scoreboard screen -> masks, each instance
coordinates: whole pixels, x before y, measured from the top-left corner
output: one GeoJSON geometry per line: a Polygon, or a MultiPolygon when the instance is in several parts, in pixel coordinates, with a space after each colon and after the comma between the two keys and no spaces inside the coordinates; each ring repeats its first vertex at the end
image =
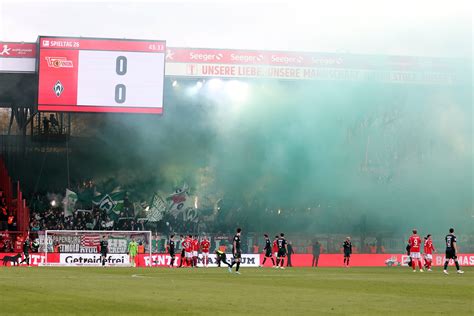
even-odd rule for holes
{"type": "Polygon", "coordinates": [[[68,112],[110,112],[133,113],[153,113],[160,114],[163,110],[163,95],[166,41],[78,38],[47,37],[39,36],[37,65],[38,71],[38,111],[68,112]]]}

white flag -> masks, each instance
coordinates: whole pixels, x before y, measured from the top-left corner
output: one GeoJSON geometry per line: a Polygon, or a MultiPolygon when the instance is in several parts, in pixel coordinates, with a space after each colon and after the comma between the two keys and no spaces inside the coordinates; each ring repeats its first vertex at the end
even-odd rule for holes
{"type": "Polygon", "coordinates": [[[65,197],[63,201],[64,209],[64,215],[65,217],[72,216],[74,211],[74,208],[78,198],[76,193],[68,189],[66,189],[66,192],[65,197]]]}

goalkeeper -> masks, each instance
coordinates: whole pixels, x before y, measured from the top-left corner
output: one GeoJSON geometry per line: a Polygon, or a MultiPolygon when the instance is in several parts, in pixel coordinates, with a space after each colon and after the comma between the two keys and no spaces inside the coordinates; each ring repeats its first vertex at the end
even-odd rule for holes
{"type": "Polygon", "coordinates": [[[130,262],[133,267],[136,267],[136,258],[138,251],[138,245],[136,241],[132,238],[128,246],[128,251],[130,262]]]}

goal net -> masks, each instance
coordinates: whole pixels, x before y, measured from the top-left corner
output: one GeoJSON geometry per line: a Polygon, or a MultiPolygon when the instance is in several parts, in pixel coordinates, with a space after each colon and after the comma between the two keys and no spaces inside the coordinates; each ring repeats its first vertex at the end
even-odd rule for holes
{"type": "Polygon", "coordinates": [[[40,251],[44,251],[45,255],[44,265],[53,266],[102,266],[100,248],[100,242],[105,238],[108,243],[108,251],[105,266],[131,266],[128,250],[129,243],[133,240],[138,243],[138,252],[141,253],[151,255],[152,243],[152,236],[150,231],[87,231],[65,230],[46,230],[43,236],[39,236],[41,247],[40,251]]]}

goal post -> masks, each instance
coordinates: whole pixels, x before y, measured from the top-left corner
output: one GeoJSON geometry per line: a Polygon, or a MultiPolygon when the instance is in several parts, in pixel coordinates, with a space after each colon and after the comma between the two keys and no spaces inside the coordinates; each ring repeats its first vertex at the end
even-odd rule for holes
{"type": "Polygon", "coordinates": [[[45,254],[44,265],[55,266],[97,266],[101,265],[100,256],[100,241],[105,237],[108,242],[108,252],[106,262],[106,266],[130,266],[128,251],[128,247],[133,238],[139,245],[139,253],[148,254],[151,258],[152,248],[152,235],[151,231],[99,231],[87,230],[83,231],[75,230],[45,230],[43,236],[40,236],[41,247],[45,254]]]}

